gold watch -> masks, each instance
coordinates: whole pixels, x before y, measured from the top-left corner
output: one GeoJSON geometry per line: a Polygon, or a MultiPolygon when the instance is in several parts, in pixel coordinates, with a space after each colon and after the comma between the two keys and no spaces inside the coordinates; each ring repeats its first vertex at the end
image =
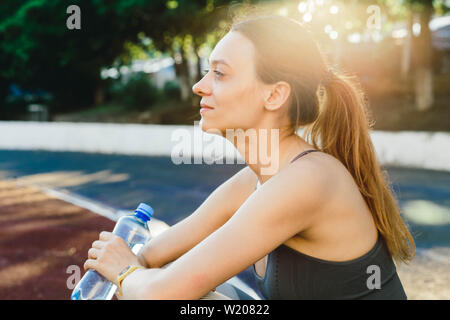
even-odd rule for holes
{"type": "Polygon", "coordinates": [[[117,279],[118,289],[118,293],[121,297],[122,295],[122,283],[125,278],[133,272],[138,269],[146,269],[142,266],[130,265],[126,267],[118,274],[117,279]]]}

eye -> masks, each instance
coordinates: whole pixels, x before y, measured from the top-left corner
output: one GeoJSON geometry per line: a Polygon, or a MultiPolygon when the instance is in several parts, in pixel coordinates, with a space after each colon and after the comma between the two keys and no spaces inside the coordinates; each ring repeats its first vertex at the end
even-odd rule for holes
{"type": "MultiPolygon", "coordinates": [[[[224,74],[216,70],[213,72],[217,75],[216,76],[220,78],[220,77],[224,76],[224,74]]],[[[203,77],[204,76],[211,70],[208,69],[204,69],[202,73],[203,77]]]]}
{"type": "Polygon", "coordinates": [[[224,74],[216,70],[217,71],[214,71],[218,77],[220,77],[224,76],[224,74]]]}

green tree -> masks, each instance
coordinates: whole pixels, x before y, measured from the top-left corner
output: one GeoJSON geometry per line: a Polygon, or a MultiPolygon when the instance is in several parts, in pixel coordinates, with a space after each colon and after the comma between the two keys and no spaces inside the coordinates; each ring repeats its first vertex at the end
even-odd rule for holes
{"type": "Polygon", "coordinates": [[[402,66],[404,79],[411,73],[414,79],[415,103],[416,109],[420,111],[426,110],[432,107],[434,99],[433,94],[433,83],[432,60],[433,50],[431,32],[429,25],[432,18],[433,14],[444,14],[450,11],[450,7],[447,6],[443,0],[378,0],[387,7],[390,18],[394,20],[401,20],[406,21],[408,35],[404,47],[402,66]],[[416,37],[413,32],[413,24],[415,17],[420,25],[420,32],[416,37]]]}
{"type": "MultiPolygon", "coordinates": [[[[180,85],[182,101],[187,101],[191,100],[195,106],[196,97],[192,96],[191,87],[200,75],[198,50],[201,44],[206,42],[212,35],[216,35],[221,24],[227,18],[229,1],[218,0],[174,0],[167,2],[167,9],[143,29],[146,35],[151,38],[158,49],[171,55],[175,61],[175,69],[180,85]],[[189,72],[188,65],[189,59],[197,64],[197,75],[195,79],[189,72]]],[[[218,38],[213,36],[214,39],[218,38]]]]}
{"type": "Polygon", "coordinates": [[[100,68],[110,66],[119,59],[123,65],[130,62],[130,53],[142,44],[142,37],[151,37],[152,50],[168,53],[176,58],[176,68],[186,99],[192,96],[191,91],[192,80],[188,75],[187,60],[191,57],[197,55],[197,50],[208,32],[215,29],[219,21],[218,16],[226,16],[228,1],[200,0],[120,0],[112,2],[104,0],[52,0],[29,0],[23,1],[7,0],[0,3],[0,92],[0,103],[5,100],[8,84],[13,83],[29,89],[42,89],[51,92],[55,99],[52,111],[64,111],[101,102],[104,83],[100,76],[100,68]],[[74,4],[81,8],[81,30],[69,30],[66,26],[66,19],[70,16],[66,12],[67,7],[74,4]]]}
{"type": "Polygon", "coordinates": [[[50,1],[40,0],[17,1],[9,0],[1,2],[0,27],[0,85],[0,101],[4,101],[7,83],[14,83],[30,89],[39,88],[53,93],[55,100],[54,110],[68,110],[81,105],[88,106],[101,96],[102,82],[100,78],[100,68],[111,63],[122,52],[125,41],[135,42],[139,32],[152,16],[157,16],[159,11],[166,10],[162,1],[130,0],[122,0],[111,2],[103,0],[81,0],[77,1],[59,0],[50,1]],[[81,30],[69,30],[66,26],[66,19],[70,16],[66,12],[67,7],[74,4],[81,8],[81,30]]]}

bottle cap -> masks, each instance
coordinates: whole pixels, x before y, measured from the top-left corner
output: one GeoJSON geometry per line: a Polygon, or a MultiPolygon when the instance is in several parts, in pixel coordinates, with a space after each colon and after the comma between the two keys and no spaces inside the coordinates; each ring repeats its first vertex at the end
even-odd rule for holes
{"type": "Polygon", "coordinates": [[[140,204],[136,210],[135,211],[135,215],[140,218],[144,221],[146,222],[150,220],[153,215],[154,211],[152,207],[144,203],[140,203],[140,204]]]}

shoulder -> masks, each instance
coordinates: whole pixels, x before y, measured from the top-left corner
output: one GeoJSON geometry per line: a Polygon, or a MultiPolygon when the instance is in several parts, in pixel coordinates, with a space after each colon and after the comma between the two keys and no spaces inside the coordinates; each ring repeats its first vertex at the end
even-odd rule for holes
{"type": "Polygon", "coordinates": [[[281,181],[280,183],[293,188],[297,191],[303,191],[305,192],[309,190],[318,191],[325,193],[330,192],[335,178],[336,166],[337,166],[335,158],[325,153],[311,153],[291,163],[277,174],[277,178],[281,181]]]}
{"type": "Polygon", "coordinates": [[[327,202],[327,197],[331,189],[321,165],[309,161],[301,164],[293,163],[284,168],[262,184],[257,190],[253,192],[238,210],[234,218],[248,226],[247,220],[251,220],[255,227],[271,232],[284,242],[299,232],[310,227],[327,202]]]}
{"type": "Polygon", "coordinates": [[[262,198],[277,200],[282,203],[282,207],[298,217],[307,214],[313,216],[313,213],[322,211],[329,202],[336,197],[337,191],[336,175],[335,173],[337,164],[335,163],[336,159],[326,154],[312,153],[291,163],[274,176],[265,182],[258,190],[265,191],[262,198]]]}

